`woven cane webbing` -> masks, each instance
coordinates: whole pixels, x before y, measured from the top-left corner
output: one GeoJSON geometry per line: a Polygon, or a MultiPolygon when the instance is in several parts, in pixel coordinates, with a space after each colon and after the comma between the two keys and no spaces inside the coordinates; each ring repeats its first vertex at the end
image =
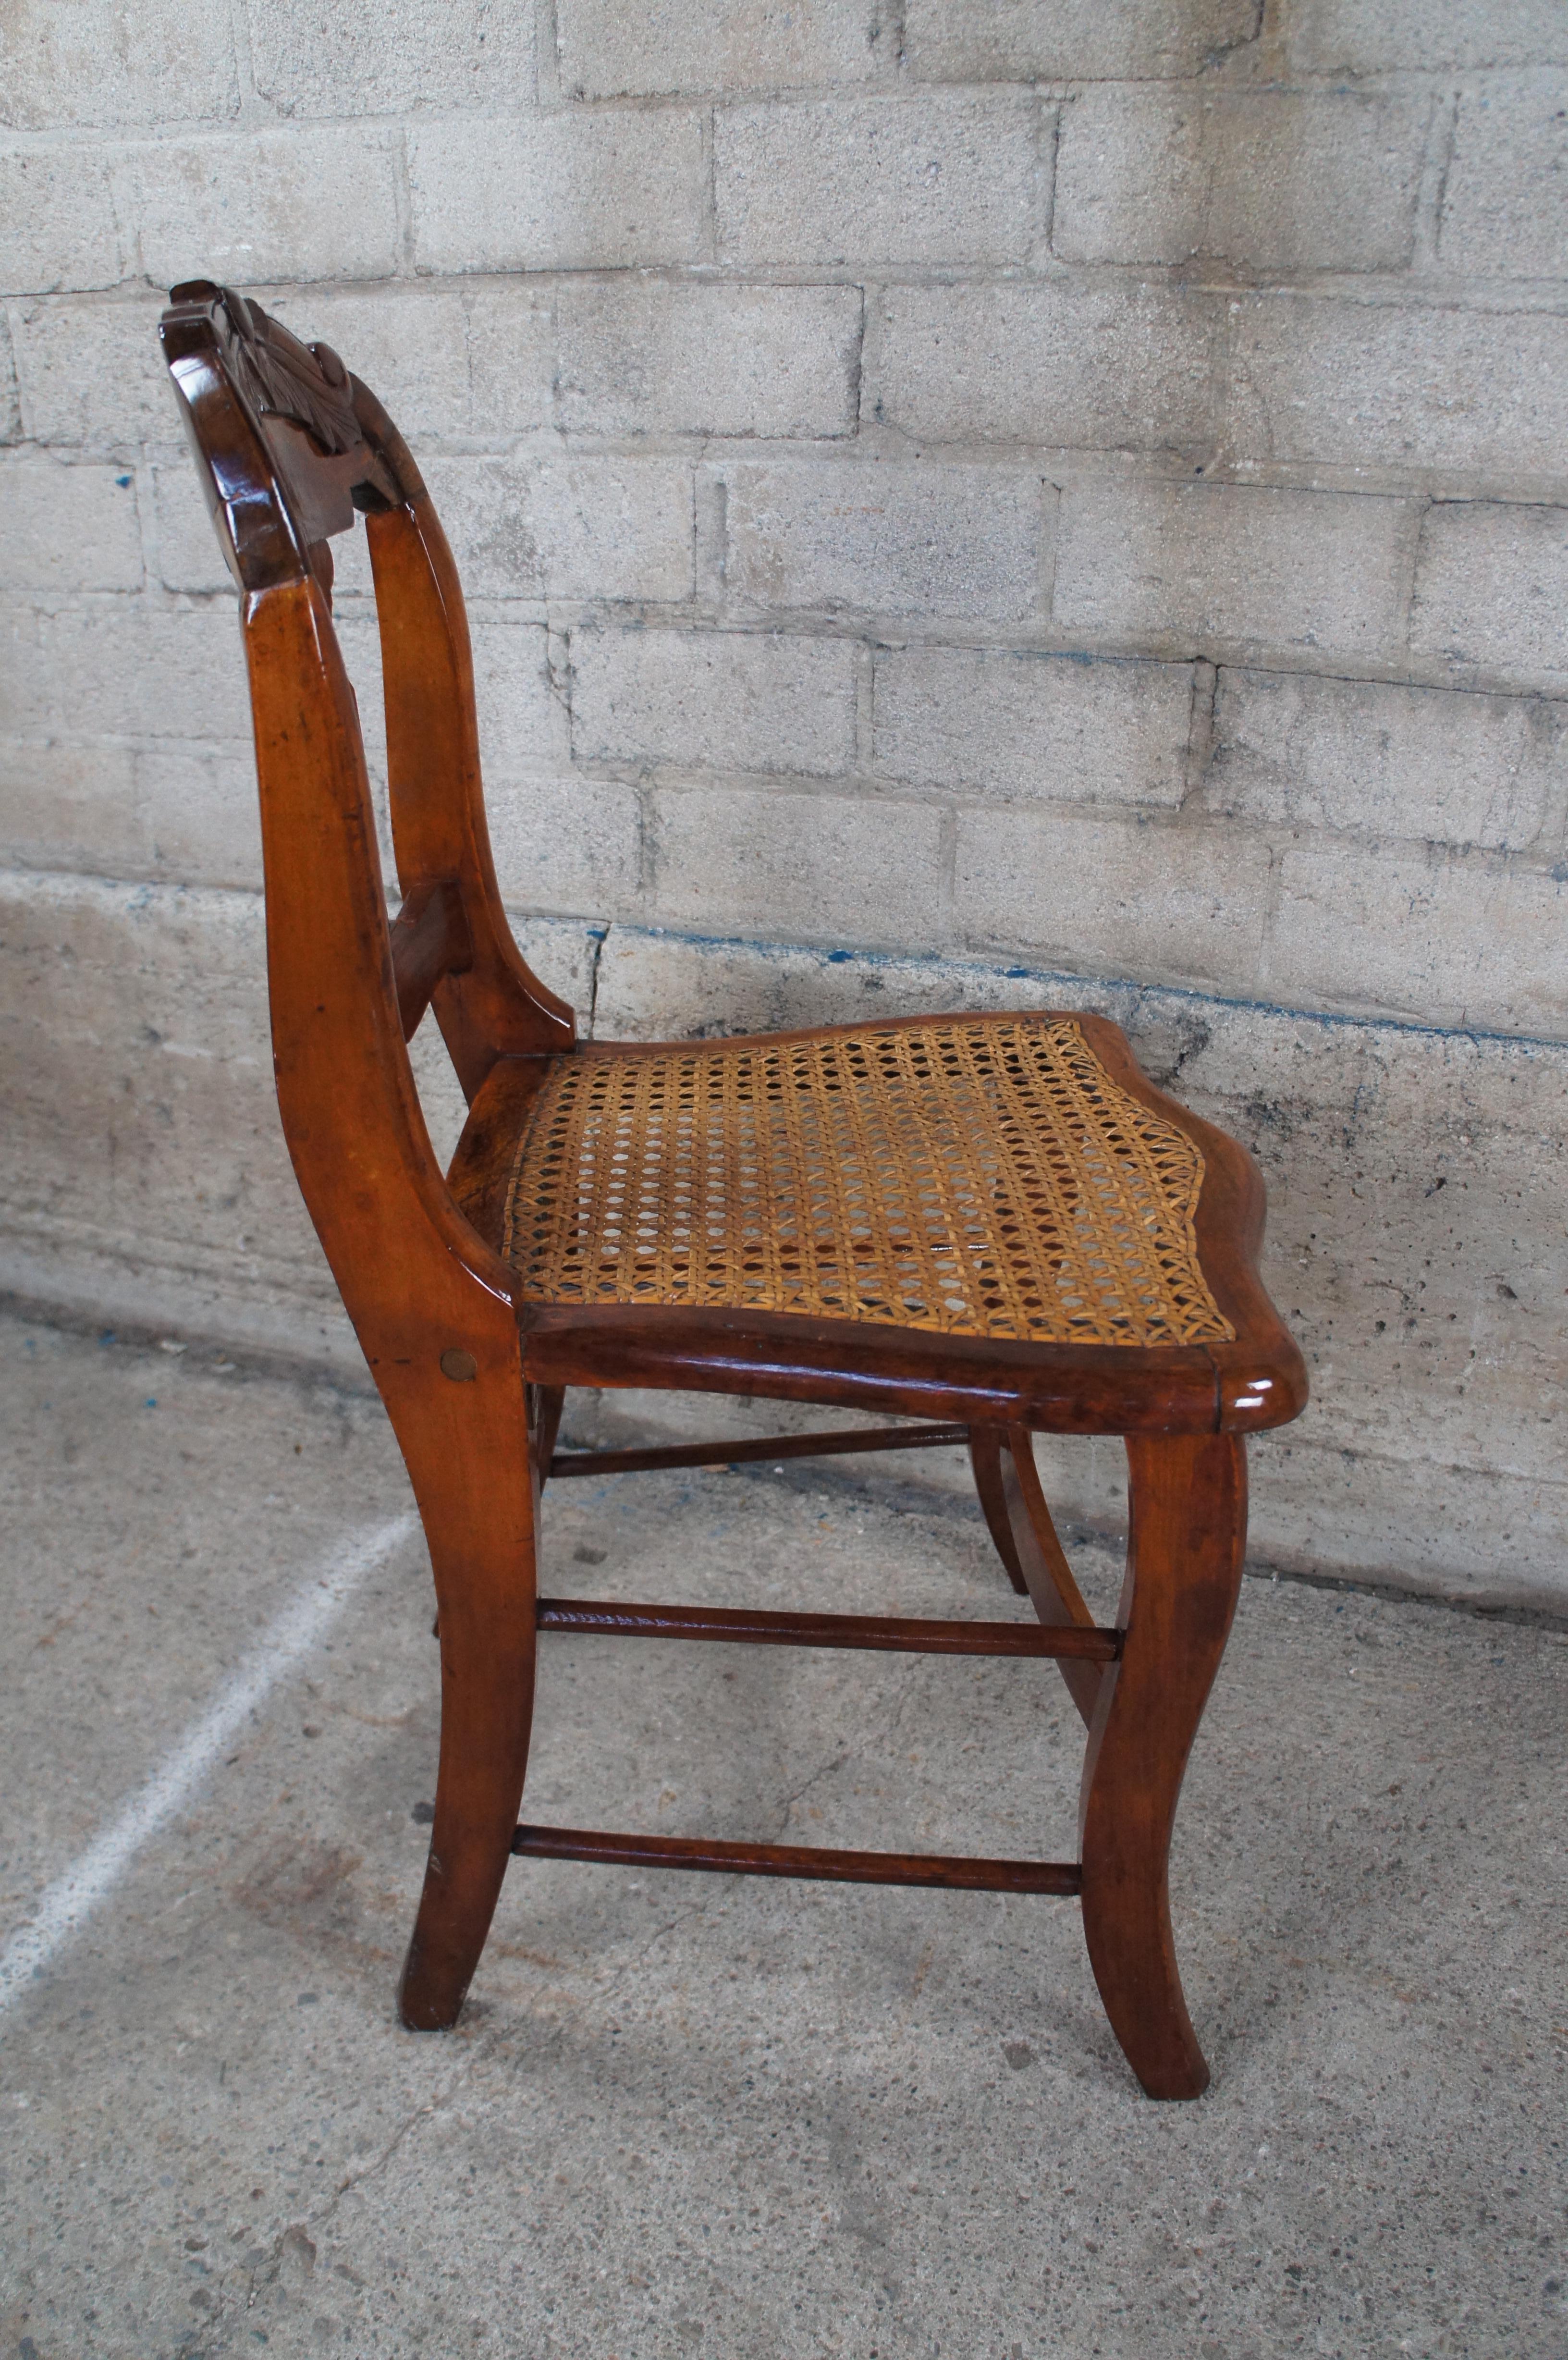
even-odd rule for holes
{"type": "Polygon", "coordinates": [[[648,1305],[747,1308],[1026,1341],[1159,1346],[1231,1338],[1200,1268],[1192,1221],[1204,1166],[1194,1142],[1112,1081],[1073,1020],[1013,1015],[833,1032],[800,1040],[719,1042],[613,1057],[584,1050],[560,1062],[537,1100],[513,1169],[503,1243],[528,1300],[570,1305],[648,1305]]]}

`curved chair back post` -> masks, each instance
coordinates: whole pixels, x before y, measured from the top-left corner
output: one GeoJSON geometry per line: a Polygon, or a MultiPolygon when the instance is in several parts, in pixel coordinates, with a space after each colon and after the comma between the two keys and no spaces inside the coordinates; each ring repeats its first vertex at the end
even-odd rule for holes
{"type": "Polygon", "coordinates": [[[470,636],[458,572],[434,506],[405,445],[374,395],[352,378],[355,409],[366,442],[398,485],[399,504],[369,515],[367,525],[382,646],[392,833],[400,881],[406,896],[429,880],[451,879],[459,888],[472,964],[448,975],[433,997],[437,1016],[464,1092],[471,1101],[499,1056],[557,1054],[572,1047],[575,1028],[572,1011],[542,986],[523,959],[507,925],[494,866],[484,803],[470,636]]]}
{"type": "MultiPolygon", "coordinates": [[[[359,429],[347,373],[327,347],[305,347],[243,298],[201,281],[176,290],[159,331],[225,557],[243,593],[241,618],[251,687],[261,800],[270,994],[278,1099],[286,1137],[305,1200],[376,1377],[395,1413],[398,1374],[452,1349],[518,1369],[510,1272],[458,1211],[433,1153],[413,1078],[355,702],[331,619],[329,537],[353,525],[356,508],[390,515],[404,497],[401,484],[359,429]]],[[[466,956],[462,927],[409,926],[398,930],[441,960],[466,956]]]]}
{"type": "Polygon", "coordinates": [[[243,618],[256,731],[267,901],[268,977],[278,1093],[289,1148],[307,1204],[373,1369],[406,1357],[410,1338],[430,1327],[434,1301],[442,1304],[451,1346],[473,1349],[461,1321],[493,1303],[513,1330],[510,1273],[457,1211],[432,1150],[405,1046],[371,804],[353,697],[319,583],[309,578],[249,595],[243,618]]]}

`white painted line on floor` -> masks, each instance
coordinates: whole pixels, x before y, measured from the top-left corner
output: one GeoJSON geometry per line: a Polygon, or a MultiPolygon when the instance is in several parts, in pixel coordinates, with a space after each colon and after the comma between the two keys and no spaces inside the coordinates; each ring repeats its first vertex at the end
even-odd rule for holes
{"type": "Polygon", "coordinates": [[[32,1918],[17,1929],[0,1950],[0,2014],[42,1974],[51,1960],[122,1878],[143,1846],[180,1808],[270,1690],[321,1640],[358,1587],[418,1526],[412,1513],[354,1536],[281,1610],[255,1649],[223,1685],[204,1714],[108,1827],[42,1896],[32,1918]]]}

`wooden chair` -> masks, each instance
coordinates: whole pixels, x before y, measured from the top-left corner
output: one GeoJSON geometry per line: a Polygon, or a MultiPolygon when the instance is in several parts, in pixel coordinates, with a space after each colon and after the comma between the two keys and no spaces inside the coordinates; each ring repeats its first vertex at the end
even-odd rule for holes
{"type": "Polygon", "coordinates": [[[1245,1436],[1296,1416],[1307,1397],[1302,1361],[1255,1274],[1264,1191],[1248,1154],[1149,1084],[1116,1027],[1091,1014],[938,1017],[662,1046],[576,1041],[572,1013],[536,980],[509,935],[486,840],[465,608],[450,550],[411,456],[376,399],[324,344],[304,345],[245,298],[203,281],[175,288],[159,332],[223,552],[240,590],[262,801],[270,995],[279,1109],[299,1185],[404,1453],[428,1538],[439,1605],[442,1728],[430,1856],[399,1994],[409,2027],[452,2026],[475,1971],[510,1855],[1080,1896],[1091,1962],[1115,2033],[1150,2096],[1193,2097],[1208,2081],[1179,1981],[1167,1903],[1167,1855],[1179,1786],[1238,1596],[1246,1523],[1245,1436]],[[539,1631],[1055,1658],[1087,1730],[1078,1861],[1048,1863],[846,1852],[519,1826],[539,1631]],[[1001,1565],[1036,1620],[943,1622],[539,1599],[535,1533],[546,1479],[964,1440],[1001,1565]],[[557,1453],[564,1387],[694,1388],[915,1416],[922,1425],[670,1449],[557,1453]],[[1094,1626],[1055,1534],[1030,1451],[1033,1432],[1125,1436],[1131,1479],[1127,1581],[1115,1627],[1094,1626]],[[332,625],[330,540],[365,515],[382,639],[391,817],[402,904],[389,924],[356,708],[332,625]],[[471,1111],[448,1176],[433,1158],[405,1045],[432,1007],[471,1111]]]}

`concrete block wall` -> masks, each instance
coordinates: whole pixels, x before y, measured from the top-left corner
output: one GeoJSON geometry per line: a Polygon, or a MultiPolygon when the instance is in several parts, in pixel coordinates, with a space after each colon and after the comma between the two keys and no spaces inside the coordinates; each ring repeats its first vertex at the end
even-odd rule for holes
{"type": "MultiPolygon", "coordinates": [[[[1300,1428],[1256,1452],[1256,1540],[1275,1559],[1497,1595],[1568,1600],[1568,1480],[1553,1452],[1568,1359],[1561,1110],[1568,1037],[1568,17],[1545,0],[18,0],[0,27],[0,893],[16,1121],[0,1153],[0,1280],[35,1298],[332,1356],[343,1337],[269,1111],[247,719],[234,614],[152,341],[163,287],[192,273],[228,278],[346,355],[405,428],[441,507],[469,588],[497,862],[522,934],[600,1030],[676,1032],[931,1004],[1090,1004],[1121,1013],[1154,1068],[1261,1153],[1272,1183],[1271,1279],[1315,1363],[1317,1403],[1300,1428]]],[[[338,609],[376,769],[378,687],[367,566],[347,549],[338,609]]],[[[1057,1470],[1067,1506],[1111,1513],[1105,1452],[1094,1474],[1057,1470]]]]}

